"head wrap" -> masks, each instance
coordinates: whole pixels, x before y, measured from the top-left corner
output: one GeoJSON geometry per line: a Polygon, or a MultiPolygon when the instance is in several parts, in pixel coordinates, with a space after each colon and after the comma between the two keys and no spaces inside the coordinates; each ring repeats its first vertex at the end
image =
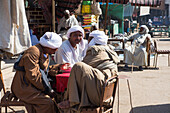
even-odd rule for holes
{"type": "Polygon", "coordinates": [[[141,34],[147,34],[149,31],[148,27],[145,25],[141,25],[140,28],[144,28],[143,31],[139,32],[141,34]]]}
{"type": "Polygon", "coordinates": [[[64,13],[66,14],[70,14],[70,11],[69,10],[65,10],[64,13]]]}
{"type": "MultiPolygon", "coordinates": [[[[84,37],[84,30],[81,26],[77,25],[76,25],[72,27],[67,31],[67,35],[68,39],[70,38],[70,34],[74,32],[79,31],[81,32],[83,37],[84,37]]],[[[83,50],[86,48],[86,46],[85,48],[86,44],[84,40],[82,39],[79,45],[79,48],[83,50]]]]}
{"type": "Polygon", "coordinates": [[[72,27],[68,30],[67,35],[67,37],[70,38],[70,34],[74,32],[79,31],[82,33],[82,34],[84,38],[84,30],[81,26],[77,25],[76,25],[72,27]]]}
{"type": "Polygon", "coordinates": [[[108,38],[106,34],[105,36],[105,33],[102,31],[97,30],[93,31],[88,35],[95,38],[92,38],[92,39],[89,44],[89,48],[90,47],[96,44],[105,45],[107,45],[108,38]]]}
{"type": "Polygon", "coordinates": [[[40,44],[45,47],[47,47],[52,49],[56,49],[60,47],[62,43],[62,38],[57,34],[53,32],[46,32],[40,39],[40,44]]]}
{"type": "Polygon", "coordinates": [[[152,20],[150,19],[149,18],[148,23],[152,23],[152,20]]]}

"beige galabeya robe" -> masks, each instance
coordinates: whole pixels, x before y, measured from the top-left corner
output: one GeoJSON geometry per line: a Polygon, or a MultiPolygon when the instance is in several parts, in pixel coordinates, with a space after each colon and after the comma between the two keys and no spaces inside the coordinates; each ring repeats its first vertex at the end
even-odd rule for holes
{"type": "Polygon", "coordinates": [[[81,111],[81,107],[86,106],[91,106],[91,105],[95,106],[99,106],[100,101],[101,93],[103,89],[102,87],[106,78],[108,77],[115,76],[117,73],[117,64],[119,61],[117,54],[109,49],[108,46],[93,46],[87,50],[87,53],[84,59],[83,58],[83,62],[79,62],[74,65],[71,71],[67,87],[67,90],[65,94],[65,100],[69,100],[71,108],[67,109],[64,110],[64,112],[70,113],[79,112],[81,111]]]}

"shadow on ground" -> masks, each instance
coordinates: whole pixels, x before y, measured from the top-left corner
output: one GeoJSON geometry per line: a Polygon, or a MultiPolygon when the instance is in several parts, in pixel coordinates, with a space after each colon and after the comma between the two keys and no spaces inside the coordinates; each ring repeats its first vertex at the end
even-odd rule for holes
{"type": "MultiPolygon", "coordinates": [[[[121,72],[122,71],[127,72],[131,72],[132,70],[132,66],[128,66],[128,68],[124,68],[124,66],[122,65],[118,65],[118,71],[121,72]]],[[[143,65],[143,70],[159,70],[158,66],[157,68],[149,66],[150,67],[144,67],[143,65]]],[[[139,71],[139,68],[135,66],[133,67],[133,71],[139,71]]]]}
{"type": "Polygon", "coordinates": [[[170,41],[170,39],[159,39],[159,41],[170,41]]]}
{"type": "Polygon", "coordinates": [[[170,104],[162,104],[160,105],[156,105],[142,106],[133,108],[133,112],[132,111],[132,110],[128,113],[169,113],[170,113],[170,104]]]}

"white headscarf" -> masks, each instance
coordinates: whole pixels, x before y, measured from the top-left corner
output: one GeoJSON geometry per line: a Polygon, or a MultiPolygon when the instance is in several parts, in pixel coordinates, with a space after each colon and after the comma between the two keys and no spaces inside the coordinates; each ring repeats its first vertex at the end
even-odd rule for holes
{"type": "MultiPolygon", "coordinates": [[[[81,26],[77,25],[76,25],[72,27],[67,31],[67,35],[68,39],[70,38],[70,34],[74,32],[79,31],[82,33],[83,39],[84,37],[84,30],[81,26]]],[[[85,48],[86,44],[85,40],[82,39],[79,45],[82,50],[84,50],[86,47],[85,48]]]]}
{"type": "Polygon", "coordinates": [[[142,25],[139,27],[144,28],[143,31],[139,32],[141,34],[147,34],[149,31],[148,27],[146,25],[142,25]]]}
{"type": "Polygon", "coordinates": [[[69,10],[65,10],[64,13],[66,14],[70,14],[70,11],[69,10]]]}
{"type": "Polygon", "coordinates": [[[46,32],[40,39],[40,44],[45,47],[48,47],[52,49],[56,49],[60,47],[62,43],[62,38],[57,34],[53,32],[46,32]]]}
{"type": "Polygon", "coordinates": [[[84,30],[81,26],[77,25],[76,25],[72,27],[67,31],[67,37],[70,38],[70,34],[74,32],[79,31],[83,34],[83,38],[84,36],[84,30]]]}
{"type": "Polygon", "coordinates": [[[152,23],[152,20],[150,19],[149,18],[148,23],[152,23]]]}
{"type": "Polygon", "coordinates": [[[92,39],[89,44],[89,48],[90,47],[96,44],[105,45],[107,45],[108,37],[109,36],[105,35],[106,34],[102,31],[97,30],[93,31],[88,35],[95,38],[92,38],[92,39]]]}

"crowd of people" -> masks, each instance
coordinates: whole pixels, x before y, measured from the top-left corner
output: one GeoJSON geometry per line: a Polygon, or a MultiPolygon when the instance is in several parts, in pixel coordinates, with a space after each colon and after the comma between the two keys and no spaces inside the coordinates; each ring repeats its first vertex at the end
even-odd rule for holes
{"type": "MultiPolygon", "coordinates": [[[[59,27],[58,33],[64,28],[66,31],[66,36],[67,38],[64,42],[62,38],[59,34],[52,32],[46,32],[40,39],[39,43],[35,45],[24,51],[21,57],[19,57],[15,75],[11,87],[11,91],[15,94],[17,98],[21,99],[25,104],[28,113],[56,113],[56,108],[62,109],[62,112],[66,113],[79,112],[82,106],[99,106],[101,94],[103,85],[105,80],[110,77],[118,75],[118,70],[117,65],[120,61],[118,56],[116,52],[108,45],[108,38],[106,34],[102,31],[97,30],[97,28],[92,30],[87,40],[84,39],[84,29],[80,26],[76,24],[72,25],[69,22],[68,18],[69,12],[65,11],[66,15],[62,21],[66,24],[68,23],[68,25],[60,24],[59,27]],[[49,86],[49,81],[43,76],[50,76],[57,75],[61,70],[71,68],[70,75],[68,81],[67,88],[63,101],[59,103],[56,103],[56,92],[49,86]],[[50,58],[51,53],[56,55],[54,55],[55,64],[49,66],[50,58]]],[[[133,39],[132,45],[125,49],[125,69],[134,62],[134,65],[139,66],[139,69],[142,70],[142,66],[146,66],[146,39],[148,38],[152,42],[150,35],[148,33],[148,28],[144,25],[142,25],[138,33],[128,38],[129,39],[133,39]]]]}

